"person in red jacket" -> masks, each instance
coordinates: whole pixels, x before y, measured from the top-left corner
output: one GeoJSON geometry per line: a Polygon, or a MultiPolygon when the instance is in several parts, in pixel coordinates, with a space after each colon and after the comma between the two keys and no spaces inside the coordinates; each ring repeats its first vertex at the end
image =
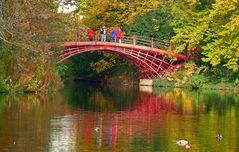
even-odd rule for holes
{"type": "Polygon", "coordinates": [[[121,40],[123,36],[122,37],[122,32],[120,28],[116,30],[116,38],[119,43],[121,43],[121,40]]]}
{"type": "Polygon", "coordinates": [[[88,37],[91,42],[94,38],[94,30],[90,29],[88,29],[88,37]]]}

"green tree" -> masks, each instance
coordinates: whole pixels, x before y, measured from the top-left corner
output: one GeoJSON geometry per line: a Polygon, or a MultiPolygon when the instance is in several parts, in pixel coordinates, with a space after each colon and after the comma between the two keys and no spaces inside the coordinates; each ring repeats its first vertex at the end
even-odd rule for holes
{"type": "Polygon", "coordinates": [[[170,24],[173,28],[175,35],[173,36],[171,41],[175,43],[179,52],[185,50],[193,50],[201,47],[201,52],[204,56],[201,61],[208,62],[211,66],[219,68],[224,67],[234,72],[238,72],[239,68],[239,57],[238,53],[239,43],[239,27],[238,29],[239,24],[238,19],[239,11],[238,7],[239,7],[237,0],[227,0],[223,1],[217,0],[198,1],[190,0],[183,0],[176,3],[173,1],[169,1],[165,3],[170,7],[170,24]]]}
{"type": "Polygon", "coordinates": [[[157,38],[161,40],[168,41],[170,40],[174,33],[173,32],[173,28],[170,26],[169,21],[169,16],[168,12],[164,12],[164,10],[160,8],[157,8],[159,9],[147,13],[141,16],[137,16],[134,20],[127,28],[127,33],[135,35],[138,35],[150,37],[157,38]]]}
{"type": "Polygon", "coordinates": [[[229,0],[221,1],[217,0],[215,4],[214,3],[213,8],[214,9],[210,10],[209,21],[208,25],[207,30],[205,33],[205,37],[204,41],[205,45],[201,48],[203,48],[203,53],[205,56],[202,61],[208,62],[213,66],[223,66],[235,72],[239,72],[239,2],[236,0],[229,0]]]}

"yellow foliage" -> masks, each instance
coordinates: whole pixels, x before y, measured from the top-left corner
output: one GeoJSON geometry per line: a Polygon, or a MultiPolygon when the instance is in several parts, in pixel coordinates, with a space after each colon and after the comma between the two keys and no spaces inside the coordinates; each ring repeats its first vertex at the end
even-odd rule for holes
{"type": "MultiPolygon", "coordinates": [[[[112,0],[90,0],[92,1],[88,1],[88,5],[86,5],[84,9],[80,12],[85,15],[84,22],[87,26],[92,28],[96,30],[100,28],[101,26],[114,27],[120,27],[124,29],[126,25],[130,23],[135,16],[139,16],[156,8],[160,4],[158,0],[147,0],[127,1],[116,1],[112,2],[112,0]]],[[[80,1],[79,3],[79,7],[83,5],[80,1]]]]}

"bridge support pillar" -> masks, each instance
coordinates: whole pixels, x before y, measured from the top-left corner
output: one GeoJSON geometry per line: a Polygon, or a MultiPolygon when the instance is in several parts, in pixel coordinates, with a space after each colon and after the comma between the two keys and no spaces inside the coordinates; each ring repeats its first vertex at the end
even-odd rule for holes
{"type": "Polygon", "coordinates": [[[152,93],[153,91],[153,86],[152,88],[153,82],[153,80],[151,79],[140,79],[139,85],[140,85],[139,89],[140,87],[140,91],[145,92],[147,92],[152,93]]]}
{"type": "Polygon", "coordinates": [[[153,93],[153,87],[151,86],[140,86],[139,88],[140,92],[144,92],[153,93]]]}
{"type": "Polygon", "coordinates": [[[142,86],[152,86],[153,84],[153,80],[151,79],[140,79],[139,85],[142,86]]]}

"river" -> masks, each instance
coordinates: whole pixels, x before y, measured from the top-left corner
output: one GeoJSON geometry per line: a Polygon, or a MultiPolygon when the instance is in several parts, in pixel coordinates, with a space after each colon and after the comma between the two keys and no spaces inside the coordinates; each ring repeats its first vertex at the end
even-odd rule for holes
{"type": "Polygon", "coordinates": [[[17,94],[13,95],[5,94],[0,94],[0,151],[13,152],[101,152],[179,152],[188,151],[183,147],[176,146],[176,141],[180,139],[187,139],[192,146],[190,151],[194,152],[234,152],[239,151],[239,93],[220,91],[194,91],[172,88],[155,88],[124,86],[104,86],[97,84],[68,83],[65,87],[58,92],[50,95],[32,94],[17,94]],[[219,132],[224,138],[220,141],[215,138],[219,132]]]}

